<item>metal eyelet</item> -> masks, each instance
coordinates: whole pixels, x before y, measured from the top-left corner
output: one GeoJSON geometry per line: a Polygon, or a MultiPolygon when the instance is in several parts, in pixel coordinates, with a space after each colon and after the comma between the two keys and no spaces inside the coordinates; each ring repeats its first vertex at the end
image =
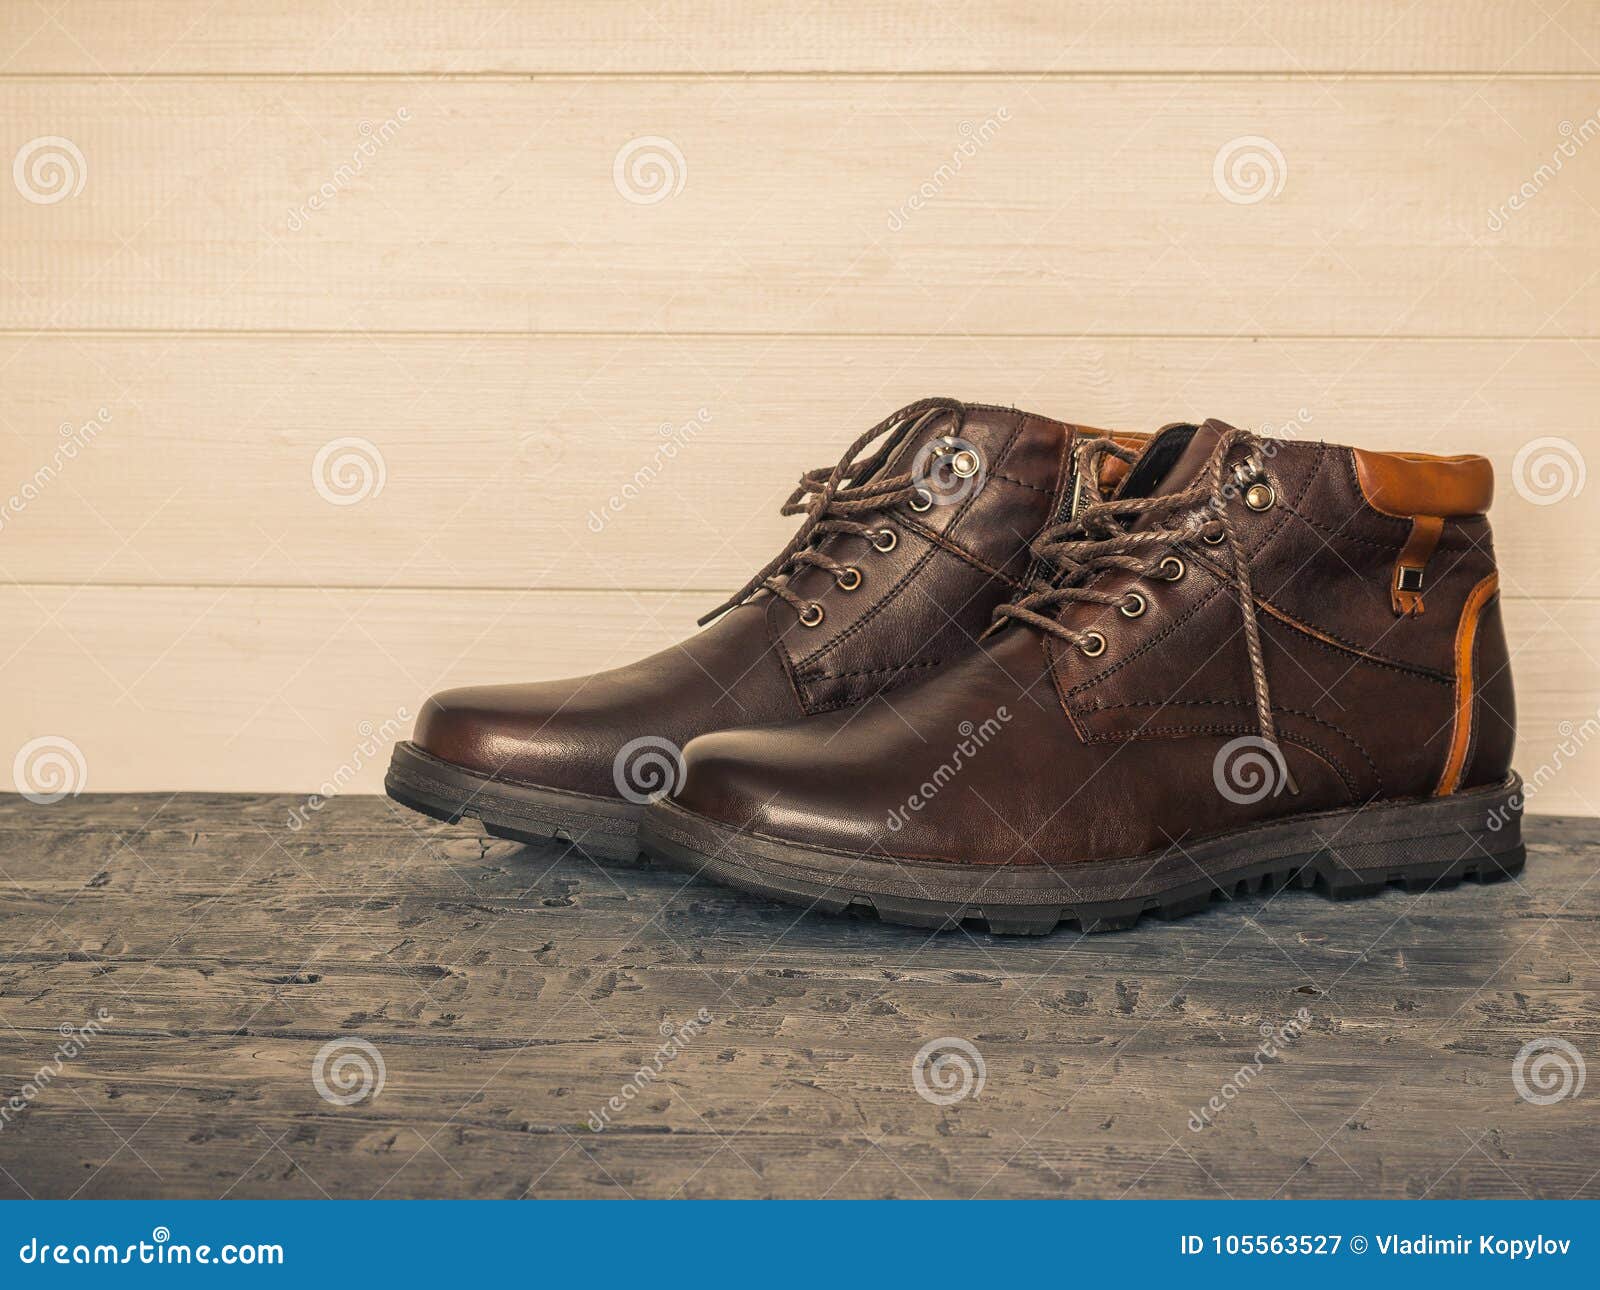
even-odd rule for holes
{"type": "Polygon", "coordinates": [[[1208,532],[1202,534],[1202,539],[1206,544],[1215,545],[1225,542],[1226,534],[1220,529],[1214,534],[1208,532]]]}
{"type": "Polygon", "coordinates": [[[1119,607],[1121,613],[1126,617],[1132,619],[1140,617],[1146,612],[1147,606],[1146,598],[1138,592],[1129,592],[1123,603],[1119,607]]]}
{"type": "Polygon", "coordinates": [[[1273,506],[1276,500],[1275,490],[1270,484],[1264,481],[1259,481],[1249,486],[1244,495],[1246,504],[1251,510],[1259,512],[1269,509],[1273,506]]]}
{"type": "Polygon", "coordinates": [[[822,606],[816,602],[811,602],[799,612],[799,620],[802,625],[808,628],[814,628],[822,624],[825,614],[822,606]]]}
{"type": "Polygon", "coordinates": [[[982,467],[982,460],[977,450],[964,440],[945,435],[934,441],[931,448],[940,458],[948,458],[948,468],[955,477],[967,480],[977,475],[982,467]]]}
{"type": "Polygon", "coordinates": [[[932,494],[925,489],[919,487],[913,496],[909,499],[908,504],[911,510],[920,513],[928,511],[934,504],[932,494]]]}
{"type": "Polygon", "coordinates": [[[952,473],[959,478],[966,479],[971,478],[977,474],[981,466],[981,461],[977,453],[973,450],[964,448],[954,453],[950,460],[950,468],[952,473]]]}
{"type": "Polygon", "coordinates": [[[1092,658],[1097,657],[1104,653],[1107,647],[1107,643],[1105,637],[1097,631],[1086,632],[1086,642],[1078,647],[1084,656],[1092,658]],[[1087,642],[1093,642],[1092,646],[1087,642]]]}
{"type": "Polygon", "coordinates": [[[1176,582],[1184,576],[1186,567],[1182,559],[1176,556],[1170,555],[1163,558],[1157,566],[1166,580],[1176,582]]]}
{"type": "Polygon", "coordinates": [[[836,578],[836,584],[842,592],[853,592],[862,585],[863,577],[860,569],[852,566],[845,569],[841,575],[836,578]]]}
{"type": "Polygon", "coordinates": [[[897,547],[898,537],[896,531],[890,528],[884,528],[874,532],[870,539],[872,545],[879,553],[889,553],[897,547]]]}

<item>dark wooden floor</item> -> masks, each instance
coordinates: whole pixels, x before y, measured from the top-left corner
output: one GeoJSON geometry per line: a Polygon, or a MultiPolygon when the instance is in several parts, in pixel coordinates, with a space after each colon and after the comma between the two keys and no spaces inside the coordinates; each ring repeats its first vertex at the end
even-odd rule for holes
{"type": "Polygon", "coordinates": [[[291,797],[83,797],[44,807],[0,797],[0,1100],[0,1196],[1410,1196],[1600,1197],[1600,1082],[1549,1106],[1523,1100],[1513,1083],[1513,1060],[1529,1040],[1563,1038],[1586,1057],[1600,1056],[1600,828],[1594,821],[1533,821],[1528,869],[1520,882],[1337,904],[1300,891],[1239,901],[1182,922],[1109,935],[1018,940],[890,929],[867,919],[811,916],[640,865],[598,865],[579,854],[482,840],[367,797],[338,800],[290,831],[291,797]],[[985,1066],[981,1092],[945,1106],[927,1101],[912,1084],[913,1058],[927,1042],[956,1038],[974,1045],[985,1066]],[[312,1066],[330,1039],[371,1043],[383,1065],[382,1089],[346,1106],[319,1095],[312,1066]],[[1305,1008],[1310,1028],[1253,1073],[1260,1035],[1305,1008]],[[1215,1096],[1224,1110],[1196,1133],[1190,1117],[1215,1096]],[[620,1108],[597,1133],[589,1122],[615,1097],[620,1108]],[[62,1031],[93,1022],[100,1031],[69,1042],[62,1031]],[[680,1049],[642,1079],[663,1044],[680,1049]]]}

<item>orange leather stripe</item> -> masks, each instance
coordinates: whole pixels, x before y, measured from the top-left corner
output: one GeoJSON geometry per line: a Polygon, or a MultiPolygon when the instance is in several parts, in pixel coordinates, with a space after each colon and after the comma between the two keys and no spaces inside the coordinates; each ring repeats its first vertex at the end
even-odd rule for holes
{"type": "Polygon", "coordinates": [[[1477,583],[1467,598],[1458,625],[1454,650],[1456,676],[1454,729],[1446,763],[1434,795],[1446,795],[1456,791],[1463,773],[1471,736],[1471,720],[1475,681],[1472,671],[1473,648],[1481,615],[1488,602],[1498,592],[1498,573],[1492,573],[1477,583]]]}

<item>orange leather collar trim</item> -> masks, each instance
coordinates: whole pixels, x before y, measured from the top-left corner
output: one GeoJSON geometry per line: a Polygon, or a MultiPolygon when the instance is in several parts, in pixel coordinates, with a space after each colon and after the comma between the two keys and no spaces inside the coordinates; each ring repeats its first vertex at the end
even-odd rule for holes
{"type": "Polygon", "coordinates": [[[1481,514],[1489,509],[1493,495],[1493,469],[1486,457],[1474,455],[1447,457],[1418,454],[1390,453],[1351,449],[1358,481],[1368,505],[1383,513],[1404,518],[1427,515],[1449,518],[1481,514]]]}

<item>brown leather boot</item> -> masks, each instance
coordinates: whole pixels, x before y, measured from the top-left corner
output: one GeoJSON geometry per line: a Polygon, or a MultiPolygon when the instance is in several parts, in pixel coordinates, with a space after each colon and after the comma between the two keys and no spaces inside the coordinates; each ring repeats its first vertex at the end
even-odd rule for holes
{"type": "MultiPolygon", "coordinates": [[[[397,745],[385,785],[394,800],[448,822],[475,816],[493,836],[532,841],[559,836],[598,856],[632,856],[643,805],[674,787],[681,776],[680,748],[697,734],[845,709],[942,667],[972,648],[997,606],[1026,587],[1032,569],[1031,541],[1043,527],[1099,491],[1077,481],[1077,447],[1104,433],[1013,410],[932,398],[906,407],[859,437],[835,467],[807,472],[782,512],[806,517],[788,546],[726,603],[700,621],[713,625],[680,645],[614,671],[571,680],[455,689],[426,702],[411,741],[397,745]]],[[[1094,456],[1107,487],[1134,454],[1125,448],[1094,456]]]]}
{"type": "Polygon", "coordinates": [[[1129,926],[1144,912],[1181,916],[1217,898],[1294,882],[1342,896],[1505,876],[1523,865],[1518,778],[1512,773],[1513,697],[1488,521],[1493,472],[1483,457],[1429,457],[1266,439],[1215,422],[1170,427],[1152,440],[1113,498],[1042,534],[1036,548],[1054,575],[996,613],[996,630],[966,660],[850,713],[701,737],[688,746],[683,787],[650,810],[640,838],[646,851],[707,876],[823,910],[871,907],[884,919],[928,928],[976,918],[994,932],[1044,933],[1068,919],[1087,931],[1129,926]]]}

